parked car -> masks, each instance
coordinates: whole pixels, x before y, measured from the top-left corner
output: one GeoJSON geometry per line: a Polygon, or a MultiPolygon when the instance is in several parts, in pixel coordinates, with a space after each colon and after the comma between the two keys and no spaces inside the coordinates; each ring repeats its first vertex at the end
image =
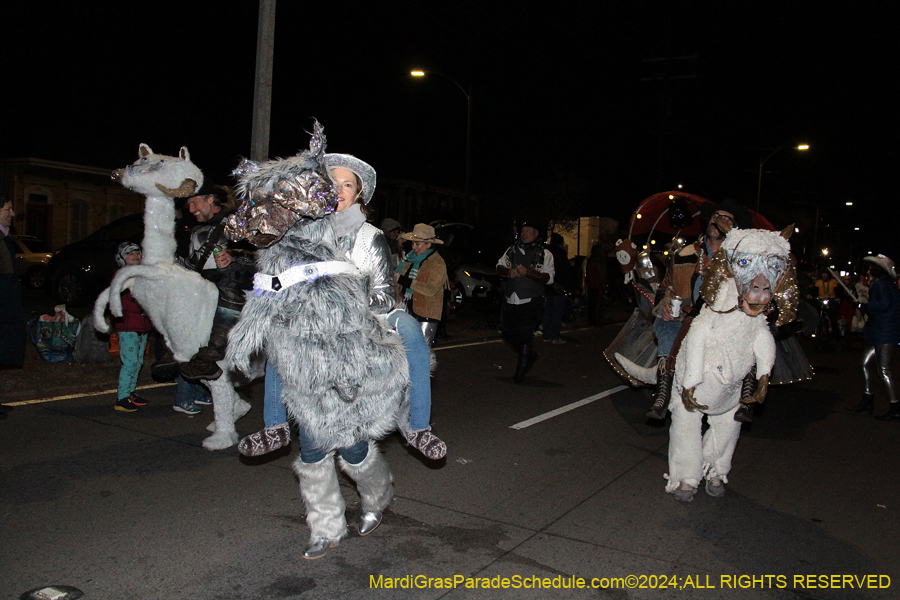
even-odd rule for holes
{"type": "Polygon", "coordinates": [[[16,247],[16,259],[18,271],[21,279],[29,288],[39,289],[45,286],[47,264],[51,258],[52,254],[50,247],[42,240],[34,236],[10,234],[10,238],[16,247]]]}
{"type": "Polygon", "coordinates": [[[140,243],[143,236],[143,214],[136,214],[123,217],[101,228],[80,241],[64,246],[50,259],[47,269],[47,277],[50,293],[64,303],[72,305],[82,305],[92,301],[110,282],[116,266],[115,253],[119,244],[126,241],[140,243]]]}
{"type": "Polygon", "coordinates": [[[462,265],[457,272],[457,299],[462,303],[488,299],[494,290],[499,291],[499,277],[495,268],[481,265],[462,265]]]}

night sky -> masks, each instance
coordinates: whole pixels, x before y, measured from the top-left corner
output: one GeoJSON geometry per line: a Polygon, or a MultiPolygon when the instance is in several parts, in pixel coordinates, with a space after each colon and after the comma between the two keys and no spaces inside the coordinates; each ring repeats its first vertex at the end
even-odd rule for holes
{"type": "MultiPolygon", "coordinates": [[[[900,216],[893,187],[897,164],[898,102],[896,30],[900,15],[895,3],[747,2],[427,2],[318,2],[279,0],[277,14],[270,157],[293,155],[307,145],[312,116],[323,122],[331,151],[353,153],[373,164],[381,178],[406,178],[462,190],[465,170],[466,97],[453,83],[440,77],[410,78],[412,67],[442,72],[474,91],[472,189],[482,197],[486,213],[510,216],[536,210],[544,218],[605,214],[623,220],[645,196],[676,186],[717,201],[731,196],[754,208],[760,158],[781,147],[764,166],[761,211],[778,227],[794,221],[811,228],[816,205],[820,210],[819,242],[896,254],[895,230],[900,216]],[[803,155],[790,149],[802,141],[813,147],[803,155]],[[645,62],[648,58],[695,57],[691,59],[645,62]]],[[[114,169],[134,161],[140,142],[168,155],[186,144],[199,167],[223,184],[240,157],[249,155],[258,3],[246,0],[212,2],[20,2],[4,6],[2,157],[34,157],[114,169]]]]}

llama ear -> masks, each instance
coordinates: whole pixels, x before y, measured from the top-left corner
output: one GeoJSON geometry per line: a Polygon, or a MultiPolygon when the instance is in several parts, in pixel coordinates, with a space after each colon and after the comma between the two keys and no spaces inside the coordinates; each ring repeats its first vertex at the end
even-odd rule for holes
{"type": "Polygon", "coordinates": [[[790,239],[790,237],[794,230],[795,225],[792,223],[783,229],[780,233],[781,236],[785,239],[790,239]]]}
{"type": "Polygon", "coordinates": [[[139,156],[143,158],[153,154],[152,150],[147,144],[141,143],[139,146],[139,156]]]}
{"type": "Polygon", "coordinates": [[[186,146],[182,146],[180,149],[179,154],[180,158],[186,161],[190,161],[190,157],[189,152],[186,146]]]}

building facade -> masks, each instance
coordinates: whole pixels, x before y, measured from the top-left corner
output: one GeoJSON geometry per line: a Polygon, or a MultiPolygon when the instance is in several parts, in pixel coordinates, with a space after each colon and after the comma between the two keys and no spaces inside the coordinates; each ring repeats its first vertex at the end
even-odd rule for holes
{"type": "Polygon", "coordinates": [[[82,239],[99,228],[125,215],[143,212],[144,198],[112,181],[110,177],[113,170],[32,158],[0,159],[0,194],[12,200],[16,216],[11,231],[21,235],[33,235],[45,241],[53,250],[82,239]]]}

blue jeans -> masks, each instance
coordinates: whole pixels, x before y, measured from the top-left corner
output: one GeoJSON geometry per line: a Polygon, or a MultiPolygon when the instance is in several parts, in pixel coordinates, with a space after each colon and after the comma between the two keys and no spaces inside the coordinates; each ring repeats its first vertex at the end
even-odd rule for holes
{"type": "Polygon", "coordinates": [[[406,312],[397,310],[390,314],[387,320],[399,333],[403,342],[409,366],[410,384],[410,421],[409,426],[411,431],[419,431],[429,428],[431,405],[431,388],[430,373],[431,361],[430,350],[425,341],[420,323],[413,317],[406,312]]]}
{"type": "Polygon", "coordinates": [[[562,321],[566,306],[566,296],[562,295],[549,295],[545,297],[545,304],[543,318],[543,339],[547,341],[559,340],[562,321]]]}
{"type": "Polygon", "coordinates": [[[204,400],[208,398],[206,388],[202,384],[189,382],[180,375],[176,377],[177,386],[174,403],[175,405],[192,411],[195,407],[195,400],[204,400]]]}
{"type": "MultiPolygon", "coordinates": [[[[308,434],[302,425],[298,425],[301,460],[307,464],[311,464],[319,462],[327,456],[327,451],[316,447],[312,439],[308,434]]],[[[364,440],[346,448],[340,448],[336,450],[346,462],[355,465],[359,464],[366,458],[368,451],[368,441],[364,440]]]]}
{"type": "Polygon", "coordinates": [[[119,375],[118,384],[118,399],[128,398],[135,390],[138,377],[142,364],[148,338],[148,333],[141,334],[134,332],[119,332],[119,354],[122,364],[119,375]]]}
{"type": "MultiPolygon", "coordinates": [[[[426,344],[419,322],[408,313],[397,310],[388,317],[388,322],[396,328],[402,339],[406,351],[410,375],[410,430],[415,431],[427,429],[430,421],[431,399],[430,364],[430,350],[426,344]]],[[[264,421],[267,428],[287,422],[286,408],[281,400],[281,380],[274,368],[267,363],[266,371],[264,401],[264,421]]]]}
{"type": "Polygon", "coordinates": [[[281,379],[277,372],[270,362],[267,362],[265,372],[264,407],[264,423],[267,428],[282,424],[287,422],[287,417],[285,405],[281,400],[282,388],[282,384],[281,379]]]}

